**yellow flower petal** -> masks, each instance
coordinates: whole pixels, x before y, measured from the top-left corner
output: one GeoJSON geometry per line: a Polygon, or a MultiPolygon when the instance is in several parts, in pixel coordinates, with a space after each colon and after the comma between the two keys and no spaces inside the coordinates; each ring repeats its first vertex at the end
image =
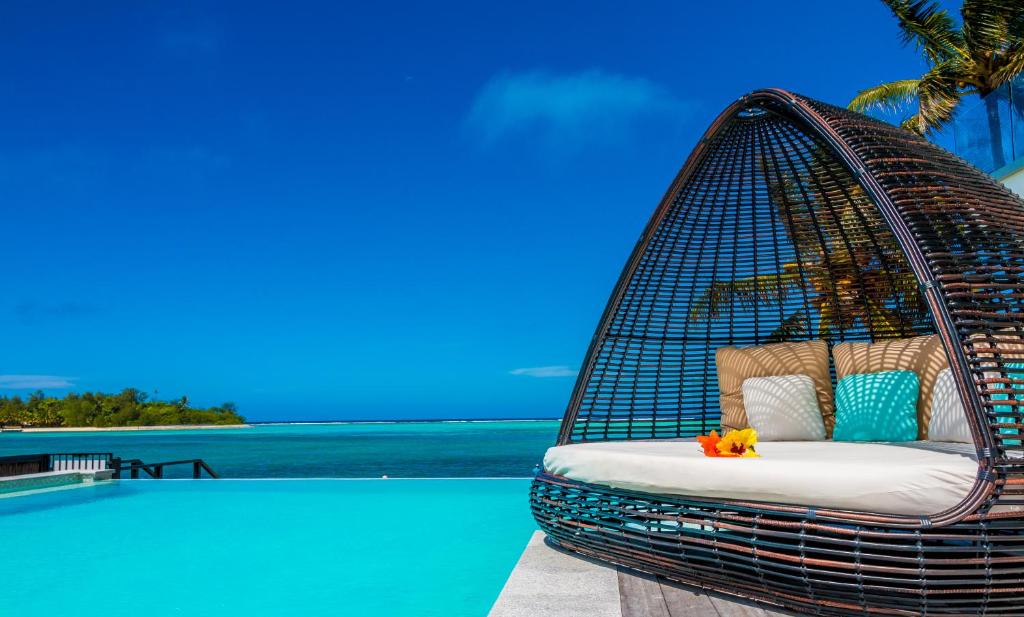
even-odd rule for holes
{"type": "Polygon", "coordinates": [[[756,457],[759,455],[753,450],[757,442],[757,431],[751,428],[741,430],[732,430],[725,434],[716,445],[721,456],[742,457],[756,457]]]}

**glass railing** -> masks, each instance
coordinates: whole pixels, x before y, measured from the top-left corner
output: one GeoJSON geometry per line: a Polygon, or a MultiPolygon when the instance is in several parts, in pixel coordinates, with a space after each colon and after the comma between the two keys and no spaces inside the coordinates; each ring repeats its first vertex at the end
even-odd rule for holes
{"type": "Polygon", "coordinates": [[[1009,167],[1024,164],[1024,74],[1016,78],[980,100],[973,98],[969,104],[958,113],[953,123],[955,150],[958,155],[988,174],[1009,167]]]}

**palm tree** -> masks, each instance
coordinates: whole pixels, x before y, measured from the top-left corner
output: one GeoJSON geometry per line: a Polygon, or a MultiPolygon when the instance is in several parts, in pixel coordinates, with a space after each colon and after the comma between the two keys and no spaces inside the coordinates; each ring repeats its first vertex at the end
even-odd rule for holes
{"type": "Polygon", "coordinates": [[[689,304],[689,320],[693,323],[706,323],[730,319],[735,309],[749,311],[756,307],[779,310],[779,324],[764,340],[768,343],[817,337],[843,339],[846,332],[862,329],[879,338],[911,336],[927,315],[927,308],[919,292],[916,276],[906,265],[878,259],[880,254],[895,254],[898,250],[892,237],[850,232],[863,228],[865,212],[871,211],[870,199],[854,178],[844,173],[839,162],[820,147],[810,149],[803,164],[788,170],[769,169],[762,165],[758,167],[768,186],[768,198],[778,220],[783,221],[785,235],[794,252],[794,261],[780,264],[777,272],[713,281],[689,304]],[[815,181],[814,169],[842,183],[838,190],[815,181]],[[831,213],[829,224],[821,226],[817,221],[827,213],[831,213]]]}
{"type": "Polygon", "coordinates": [[[902,127],[923,136],[940,128],[950,121],[958,105],[964,97],[977,94],[985,101],[996,167],[1004,165],[997,98],[987,96],[1024,71],[1024,0],[964,0],[961,10],[962,22],[959,28],[945,9],[939,9],[935,0],[882,0],[892,11],[898,22],[904,43],[912,43],[924,56],[929,70],[919,78],[894,81],[863,90],[848,104],[851,110],[889,109],[897,111],[917,102],[916,112],[901,122],[902,127]]]}

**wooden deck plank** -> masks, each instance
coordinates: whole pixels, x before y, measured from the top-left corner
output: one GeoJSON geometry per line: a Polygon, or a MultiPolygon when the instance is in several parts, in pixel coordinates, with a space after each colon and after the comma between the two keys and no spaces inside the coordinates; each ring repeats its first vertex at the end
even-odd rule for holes
{"type": "Polygon", "coordinates": [[[701,589],[625,568],[618,568],[619,591],[623,617],[789,617],[792,613],[776,611],[769,606],[754,601],[713,592],[706,592],[701,589]]]}
{"type": "Polygon", "coordinates": [[[717,611],[720,617],[789,617],[794,613],[781,612],[768,605],[761,604],[754,601],[715,593],[716,594],[708,594],[710,601],[717,611]]]}
{"type": "Polygon", "coordinates": [[[717,611],[719,617],[766,617],[767,614],[764,609],[759,606],[733,600],[726,600],[722,598],[709,596],[711,603],[717,611]]]}
{"type": "Polygon", "coordinates": [[[699,589],[682,586],[659,578],[659,584],[667,607],[671,617],[697,617],[706,615],[711,616],[716,615],[717,611],[708,595],[699,589]]]}
{"type": "Polygon", "coordinates": [[[784,613],[774,609],[767,605],[762,605],[750,600],[743,600],[736,598],[730,598],[716,594],[710,597],[712,603],[718,611],[719,617],[790,617],[797,613],[784,613]]]}
{"type": "Polygon", "coordinates": [[[622,617],[673,617],[669,611],[659,583],[656,577],[646,574],[630,572],[620,569],[618,573],[618,582],[622,617]]]}

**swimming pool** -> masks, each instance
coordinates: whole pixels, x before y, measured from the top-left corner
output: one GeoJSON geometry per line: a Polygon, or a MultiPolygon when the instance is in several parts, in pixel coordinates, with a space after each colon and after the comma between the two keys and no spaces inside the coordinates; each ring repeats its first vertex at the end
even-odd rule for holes
{"type": "Polygon", "coordinates": [[[485,616],[534,529],[527,505],[528,480],[472,480],[209,480],[119,481],[49,493],[0,499],[0,570],[3,582],[3,614],[27,616],[59,614],[160,617],[164,616],[375,615],[485,616]]]}

